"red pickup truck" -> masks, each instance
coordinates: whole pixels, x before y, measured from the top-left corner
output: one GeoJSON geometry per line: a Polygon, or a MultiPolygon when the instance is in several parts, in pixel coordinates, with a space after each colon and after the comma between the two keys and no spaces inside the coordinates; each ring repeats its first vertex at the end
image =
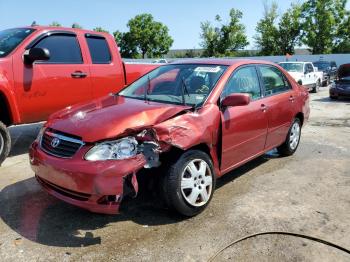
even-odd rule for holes
{"type": "Polygon", "coordinates": [[[11,141],[7,126],[35,122],[46,120],[51,113],[77,103],[84,102],[107,94],[111,92],[117,92],[125,86],[156,67],[158,65],[124,64],[122,60],[116,43],[113,37],[106,33],[77,29],[58,27],[45,27],[37,26],[9,29],[0,31],[0,165],[9,153],[11,146],[11,141]]]}

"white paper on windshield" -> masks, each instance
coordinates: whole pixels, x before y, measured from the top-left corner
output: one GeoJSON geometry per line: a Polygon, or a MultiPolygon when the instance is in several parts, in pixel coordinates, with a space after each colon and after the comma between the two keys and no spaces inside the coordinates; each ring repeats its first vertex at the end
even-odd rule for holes
{"type": "Polygon", "coordinates": [[[220,71],[220,67],[218,66],[214,67],[198,67],[193,71],[198,72],[212,73],[216,73],[220,71]]]}

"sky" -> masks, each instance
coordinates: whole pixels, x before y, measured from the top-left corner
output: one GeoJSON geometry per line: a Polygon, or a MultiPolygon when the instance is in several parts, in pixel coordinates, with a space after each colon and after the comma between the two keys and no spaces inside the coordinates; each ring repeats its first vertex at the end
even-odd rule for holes
{"type": "MultiPolygon", "coordinates": [[[[43,0],[36,0],[32,1],[24,0],[0,0],[0,8],[1,12],[0,21],[0,30],[8,28],[29,25],[34,21],[41,25],[47,25],[54,21],[58,22],[64,26],[70,27],[75,21],[87,29],[92,29],[99,26],[107,30],[111,33],[117,30],[122,31],[127,31],[126,25],[129,19],[141,13],[151,13],[156,21],[160,21],[169,27],[169,34],[175,39],[171,49],[181,49],[200,48],[200,23],[207,20],[213,22],[216,15],[220,15],[224,21],[229,21],[229,10],[232,8],[240,9],[243,13],[242,23],[246,26],[246,32],[250,43],[249,48],[254,48],[254,42],[253,38],[258,20],[262,17],[264,0],[246,0],[242,1],[234,0],[177,0],[173,1],[157,0],[126,0],[122,1],[118,0],[61,0],[57,1],[43,0]]],[[[278,1],[279,11],[281,14],[296,0],[285,0],[278,1]]]]}

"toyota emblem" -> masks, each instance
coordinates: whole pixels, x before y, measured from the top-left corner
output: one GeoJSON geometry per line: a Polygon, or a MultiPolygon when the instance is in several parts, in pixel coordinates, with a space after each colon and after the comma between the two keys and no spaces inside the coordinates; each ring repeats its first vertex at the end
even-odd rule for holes
{"type": "Polygon", "coordinates": [[[60,144],[60,140],[57,138],[53,138],[51,142],[51,146],[54,148],[55,148],[60,144]]]}

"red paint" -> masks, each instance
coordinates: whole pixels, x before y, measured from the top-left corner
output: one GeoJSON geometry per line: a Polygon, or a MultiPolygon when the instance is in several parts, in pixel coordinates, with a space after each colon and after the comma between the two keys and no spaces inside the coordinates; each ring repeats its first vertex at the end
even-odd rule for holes
{"type": "Polygon", "coordinates": [[[268,62],[247,60],[190,60],[182,63],[191,63],[225,65],[229,66],[218,82],[202,107],[195,111],[184,106],[164,104],[120,97],[108,96],[58,112],[51,116],[46,126],[68,134],[80,137],[86,144],[70,159],[64,159],[51,156],[43,152],[37,142],[33,143],[30,150],[31,165],[37,176],[42,179],[65,189],[91,195],[88,201],[79,201],[63,195],[54,190],[44,186],[47,191],[57,197],[72,204],[97,212],[108,213],[118,213],[119,202],[112,206],[97,203],[99,198],[108,195],[123,195],[123,180],[126,176],[133,175],[142,168],[147,161],[142,154],[130,159],[124,160],[92,162],[84,160],[85,153],[98,141],[136,135],[144,130],[148,130],[155,134],[153,138],[149,136],[142,138],[156,141],[164,152],[174,147],[179,148],[184,151],[199,145],[207,147],[214,165],[215,172],[218,177],[277,146],[283,142],[294,117],[301,114],[306,122],[309,116],[309,95],[307,91],[296,83],[283,69],[276,65],[268,62]],[[239,66],[252,65],[273,65],[282,71],[291,84],[292,89],[286,92],[248,102],[248,98],[241,94],[241,106],[225,107],[219,106],[219,99],[226,82],[239,66]]]}
{"type": "Polygon", "coordinates": [[[131,82],[158,66],[142,64],[125,65],[126,70],[131,70],[124,72],[124,66],[117,46],[112,35],[86,30],[58,27],[45,27],[37,26],[32,28],[36,30],[30,35],[9,54],[5,57],[0,59],[0,95],[5,99],[9,113],[10,123],[5,124],[19,124],[35,122],[45,120],[50,114],[67,106],[75,104],[79,102],[86,102],[105,95],[112,92],[116,92],[123,88],[126,84],[131,82]],[[25,65],[23,61],[23,55],[28,45],[43,34],[56,31],[71,32],[76,34],[76,38],[79,44],[83,60],[83,64],[58,64],[36,63],[32,65],[25,65]],[[86,41],[85,34],[92,34],[102,36],[106,39],[111,55],[111,62],[108,64],[93,64],[90,56],[90,52],[86,41]],[[86,73],[86,78],[72,78],[71,74],[77,71],[86,73]]]}

